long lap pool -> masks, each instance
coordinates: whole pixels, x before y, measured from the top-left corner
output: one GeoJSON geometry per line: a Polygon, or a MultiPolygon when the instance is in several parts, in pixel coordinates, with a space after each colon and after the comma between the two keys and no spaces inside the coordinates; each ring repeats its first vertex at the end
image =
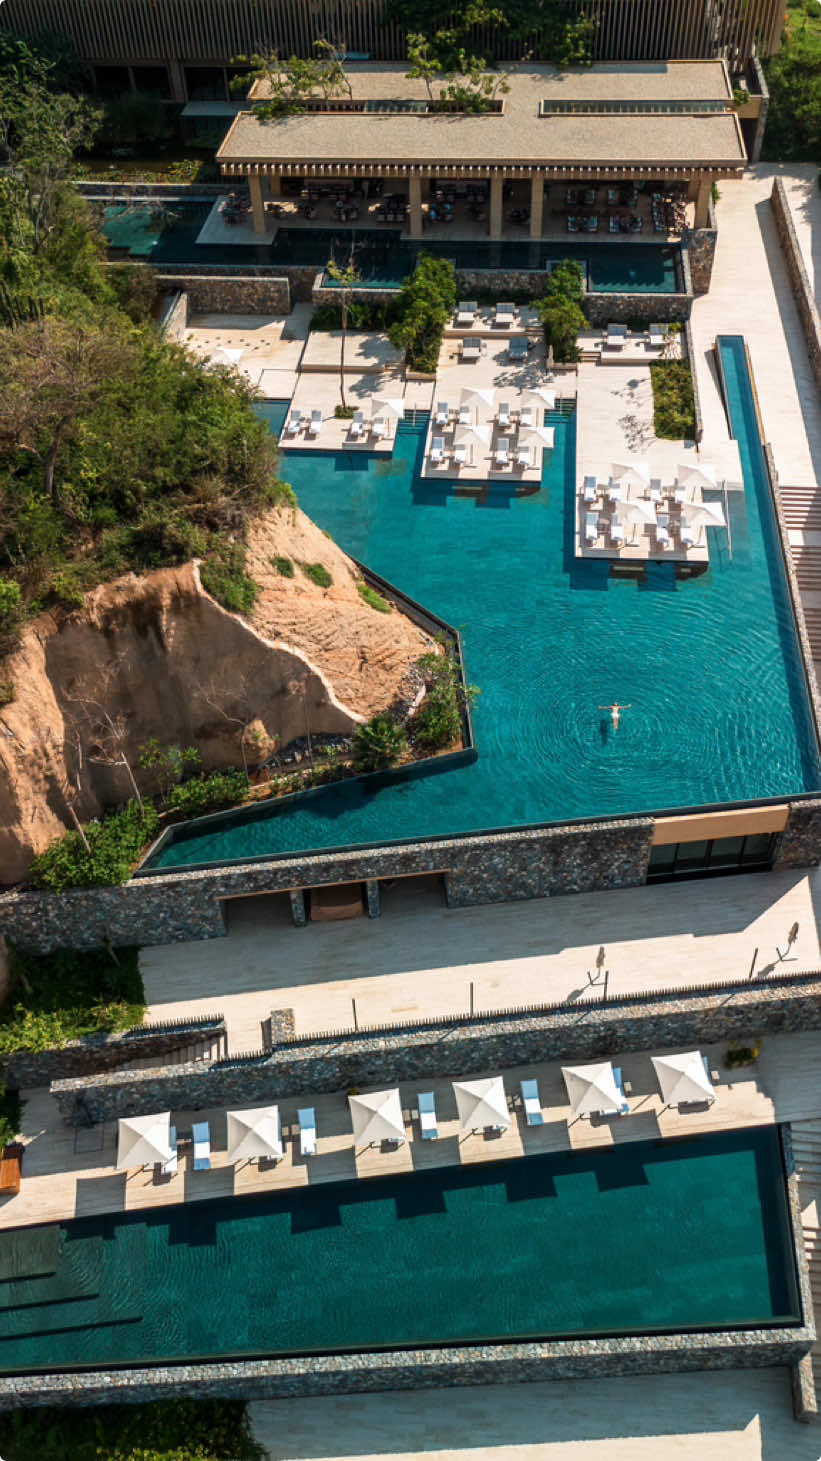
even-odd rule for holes
{"type": "Polygon", "coordinates": [[[15,1230],[0,1240],[0,1368],[6,1372],[205,1358],[439,1345],[469,1342],[791,1325],[800,1321],[795,1263],[778,1130],[763,1127],[681,1140],[647,1141],[474,1165],[443,1167],[376,1179],[319,1184],[263,1196],[226,1199],[15,1230]]]}
{"type": "MultiPolygon", "coordinates": [[[[610,578],[607,562],[579,561],[574,556],[576,418],[549,414],[556,446],[546,457],[541,491],[524,497],[496,482],[477,495],[421,476],[425,427],[401,423],[392,460],[349,453],[285,453],[281,471],[295,486],[301,505],[345,550],[462,631],[468,677],[482,690],[473,712],[478,758],[474,764],[377,788],[363,781],[341,783],[286,809],[272,803],[240,811],[216,825],[179,827],[151,861],[151,867],[174,867],[551,822],[797,795],[821,788],[819,758],[741,337],[725,337],[720,345],[733,431],[739,441],[745,490],[729,492],[730,531],[709,528],[710,571],[688,581],[676,579],[673,564],[649,564],[646,580],[610,578]],[[605,706],[616,700],[629,706],[614,736],[605,706]]],[[[286,407],[262,407],[277,433],[286,407]]]]}

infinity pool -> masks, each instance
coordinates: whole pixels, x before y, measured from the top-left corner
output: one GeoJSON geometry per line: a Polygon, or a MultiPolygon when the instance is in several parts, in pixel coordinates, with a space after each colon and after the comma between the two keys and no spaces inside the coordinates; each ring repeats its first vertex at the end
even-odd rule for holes
{"type": "Polygon", "coordinates": [[[412,268],[419,249],[451,258],[458,268],[543,270],[547,264],[568,257],[584,262],[590,289],[602,292],[674,292],[680,288],[680,251],[678,245],[626,242],[581,243],[512,241],[497,242],[426,238],[421,245],[402,238],[398,230],[280,228],[272,241],[258,244],[200,245],[195,241],[212,209],[214,200],[171,200],[168,205],[169,227],[161,227],[161,210],[114,203],[105,209],[103,229],[111,244],[156,263],[263,266],[310,265],[322,269],[332,257],[346,263],[354,242],[362,287],[399,287],[412,268]]]}
{"type": "Polygon", "coordinates": [[[0,1367],[9,1372],[178,1359],[662,1331],[792,1324],[801,1318],[777,1129],[765,1127],[678,1141],[630,1142],[607,1148],[421,1171],[389,1178],[322,1184],[260,1197],[244,1197],[18,1230],[0,1237],[0,1367]]]}
{"type": "MultiPolygon", "coordinates": [[[[401,424],[393,460],[343,453],[290,453],[281,466],[305,510],[347,551],[462,631],[468,675],[482,690],[473,714],[479,759],[472,765],[376,789],[363,782],[339,784],[286,811],[272,802],[207,830],[188,823],[152,858],[151,867],[168,867],[592,817],[792,795],[821,788],[821,772],[754,412],[743,340],[734,336],[721,346],[735,434],[739,441],[746,491],[729,493],[732,552],[726,530],[709,529],[711,569],[689,582],[676,580],[672,564],[650,564],[646,581],[612,579],[606,563],[574,559],[575,417],[549,416],[557,434],[539,493],[524,497],[495,482],[477,497],[420,476],[425,429],[401,424]],[[616,700],[630,706],[615,736],[603,706],[616,700]]],[[[275,432],[284,420],[285,406],[263,407],[275,432]]]]}

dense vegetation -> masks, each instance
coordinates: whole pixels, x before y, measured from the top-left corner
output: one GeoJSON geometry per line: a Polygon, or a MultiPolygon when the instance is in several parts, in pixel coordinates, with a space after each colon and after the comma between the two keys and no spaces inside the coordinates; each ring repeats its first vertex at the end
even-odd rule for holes
{"type": "Polygon", "coordinates": [[[553,349],[554,359],[557,363],[570,363],[578,360],[580,353],[577,343],[577,336],[589,326],[582,307],[585,295],[585,279],[583,265],[575,260],[565,260],[554,268],[548,276],[545,294],[537,303],[544,328],[546,346],[553,349]]]}
{"type": "Polygon", "coordinates": [[[789,0],[783,40],[779,53],[763,62],[770,95],[770,106],[767,119],[763,155],[766,159],[780,161],[793,160],[819,162],[821,158],[821,9],[816,0],[789,0]]]}
{"type": "Polygon", "coordinates": [[[253,411],[251,392],[228,372],[205,368],[160,334],[147,312],[151,302],[142,271],[106,268],[104,244],[88,207],[70,184],[74,153],[96,136],[101,118],[86,100],[55,89],[57,66],[37,58],[0,72],[1,139],[11,166],[0,182],[0,627],[7,636],[22,616],[52,604],[75,607],[83,590],[119,574],[204,558],[203,582],[228,608],[249,609],[255,590],[244,571],[244,535],[249,518],[291,492],[277,481],[275,445],[266,425],[253,411]]]}
{"type": "MultiPolygon", "coordinates": [[[[432,652],[421,657],[417,662],[426,684],[427,693],[413,724],[413,740],[426,752],[434,752],[453,745],[462,734],[462,710],[465,699],[456,662],[449,655],[432,652]]],[[[467,701],[477,694],[475,687],[467,687],[467,701]]]]}
{"type": "Polygon", "coordinates": [[[374,716],[371,720],[357,728],[354,738],[354,768],[361,773],[372,772],[389,768],[408,752],[407,732],[394,716],[386,712],[374,716]]]}
{"type": "Polygon", "coordinates": [[[137,948],[101,949],[84,952],[61,950],[49,955],[34,955],[10,948],[11,983],[8,998],[0,1010],[0,1056],[6,1057],[18,1050],[37,1051],[62,1047],[69,1041],[90,1034],[140,1026],[145,1014],[145,999],[137,948]]]}
{"type": "Polygon", "coordinates": [[[404,350],[408,365],[415,370],[432,374],[436,372],[444,329],[456,305],[457,296],[455,270],[451,261],[420,252],[415,270],[406,279],[398,296],[395,322],[390,326],[389,335],[393,344],[404,350]]]}
{"type": "Polygon", "coordinates": [[[695,407],[692,374],[689,360],[655,362],[650,366],[654,404],[654,432],[657,437],[678,440],[695,438],[695,407]]]}
{"type": "Polygon", "coordinates": [[[522,52],[532,52],[534,60],[551,62],[560,67],[590,65],[592,58],[592,44],[596,31],[596,23],[583,16],[569,15],[563,0],[505,0],[491,7],[485,0],[457,0],[452,4],[445,0],[386,0],[385,17],[410,33],[421,33],[430,38],[433,49],[444,69],[457,69],[464,54],[471,53],[477,28],[493,53],[495,41],[510,40],[521,43],[522,52]]]}
{"type": "Polygon", "coordinates": [[[244,1402],[231,1400],[181,1399],[133,1405],[15,1411],[0,1414],[0,1449],[6,1461],[88,1461],[264,1461],[264,1451],[252,1438],[244,1402]]]}

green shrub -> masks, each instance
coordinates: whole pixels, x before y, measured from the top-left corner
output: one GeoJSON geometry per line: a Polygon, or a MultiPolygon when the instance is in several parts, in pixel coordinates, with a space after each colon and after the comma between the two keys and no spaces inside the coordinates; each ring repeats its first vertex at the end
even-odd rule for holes
{"type": "Polygon", "coordinates": [[[415,270],[405,281],[397,299],[396,318],[389,331],[391,342],[405,351],[407,363],[414,369],[426,373],[436,373],[445,327],[455,307],[457,295],[455,269],[450,260],[437,258],[420,252],[415,270]]]}
{"type": "Polygon", "coordinates": [[[246,799],[248,792],[248,781],[243,771],[236,769],[227,769],[194,777],[173,787],[168,802],[170,808],[184,812],[187,817],[197,816],[209,811],[236,804],[246,799]]]}
{"type": "Polygon", "coordinates": [[[6,1461],[264,1461],[265,1452],[253,1438],[243,1400],[178,1399],[129,1405],[55,1408],[7,1411],[0,1414],[0,1451],[6,1461]]]}
{"type": "Polygon", "coordinates": [[[127,880],[143,852],[156,835],[159,821],[157,810],[151,802],[145,802],[142,808],[132,799],[124,807],[101,820],[90,822],[84,826],[87,847],[78,831],[72,830],[65,833],[33,860],[30,877],[35,887],[57,892],[72,887],[79,887],[116,885],[127,880]]]}
{"type": "Polygon", "coordinates": [[[258,585],[245,571],[245,549],[243,544],[232,544],[207,558],[200,566],[200,576],[203,588],[225,608],[234,613],[249,614],[252,610],[258,594],[258,585]]]}
{"type": "Polygon", "coordinates": [[[571,363],[580,359],[580,350],[577,342],[579,334],[587,328],[587,320],[580,306],[573,300],[558,296],[548,298],[542,303],[541,316],[544,327],[546,346],[553,348],[555,362],[560,363],[571,363]]]}
{"type": "Polygon", "coordinates": [[[332,576],[328,569],[321,563],[310,563],[300,562],[300,567],[303,573],[313,582],[318,586],[324,589],[329,588],[333,582],[332,576]]]}
{"type": "Polygon", "coordinates": [[[13,1142],[20,1133],[22,1118],[22,1104],[18,1091],[8,1090],[0,1081],[0,1149],[13,1142]]]}
{"type": "Polygon", "coordinates": [[[392,605],[370,585],[360,581],[357,586],[358,591],[364,602],[377,611],[383,613],[388,613],[392,612],[392,605]]]}
{"type": "Polygon", "coordinates": [[[415,740],[424,750],[435,751],[451,745],[461,736],[462,724],[456,666],[448,655],[432,653],[421,656],[417,663],[427,684],[427,693],[416,717],[414,727],[415,740]]]}
{"type": "Polygon", "coordinates": [[[145,997],[137,947],[129,947],[117,950],[99,949],[82,952],[62,949],[48,955],[36,955],[10,948],[11,985],[9,996],[0,1013],[0,1055],[5,1057],[19,1050],[37,1051],[61,1047],[69,1041],[90,1034],[139,1026],[145,1017],[145,997]]]}
{"type": "Polygon", "coordinates": [[[731,1069],[751,1065],[758,1059],[760,1052],[758,1046],[747,1046],[731,1048],[727,1050],[724,1060],[726,1067],[731,1069]]]}
{"type": "Polygon", "coordinates": [[[22,594],[19,584],[12,580],[0,578],[0,631],[7,631],[16,623],[19,616],[22,604],[22,594]]]}
{"type": "Polygon", "coordinates": [[[676,440],[687,439],[692,440],[695,436],[695,404],[691,369],[689,360],[653,362],[650,368],[654,401],[654,430],[657,437],[676,440]]]}
{"type": "Polygon", "coordinates": [[[408,745],[407,736],[403,727],[387,712],[375,716],[365,724],[358,727],[354,735],[353,751],[355,769],[360,772],[370,772],[390,768],[406,752],[408,745]]]}
{"type": "Polygon", "coordinates": [[[348,405],[343,405],[338,402],[334,409],[334,415],[336,419],[348,420],[352,419],[355,413],[355,407],[348,405]]]}
{"type": "Polygon", "coordinates": [[[581,307],[585,297],[586,289],[585,270],[583,265],[579,260],[565,259],[556,265],[548,275],[544,299],[562,298],[573,301],[581,307]]]}
{"type": "Polygon", "coordinates": [[[295,571],[293,561],[289,558],[285,556],[274,556],[271,561],[272,565],[281,576],[288,578],[294,578],[295,571]]]}

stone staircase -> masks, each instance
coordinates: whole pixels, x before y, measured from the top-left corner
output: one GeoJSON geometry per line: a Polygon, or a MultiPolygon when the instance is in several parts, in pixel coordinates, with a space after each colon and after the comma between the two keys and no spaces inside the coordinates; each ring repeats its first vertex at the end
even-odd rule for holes
{"type": "Polygon", "coordinates": [[[181,1065],[196,1062],[210,1062],[224,1057],[228,1053],[224,1037],[220,1034],[194,1041],[173,1051],[158,1055],[136,1058],[121,1066],[120,1070],[136,1070],[181,1065]]]}
{"type": "Polygon", "coordinates": [[[795,570],[817,678],[821,681],[821,491],[816,487],[802,487],[779,484],[779,494],[784,521],[791,538],[790,552],[795,570]],[[805,541],[795,541],[800,533],[805,541]]]}
{"type": "MultiPolygon", "coordinates": [[[[817,1330],[821,1333],[821,1119],[816,1118],[791,1122],[792,1142],[798,1179],[804,1241],[808,1257],[811,1289],[817,1330]]],[[[812,1352],[813,1375],[817,1394],[821,1398],[821,1339],[816,1341],[812,1352]]]]}

